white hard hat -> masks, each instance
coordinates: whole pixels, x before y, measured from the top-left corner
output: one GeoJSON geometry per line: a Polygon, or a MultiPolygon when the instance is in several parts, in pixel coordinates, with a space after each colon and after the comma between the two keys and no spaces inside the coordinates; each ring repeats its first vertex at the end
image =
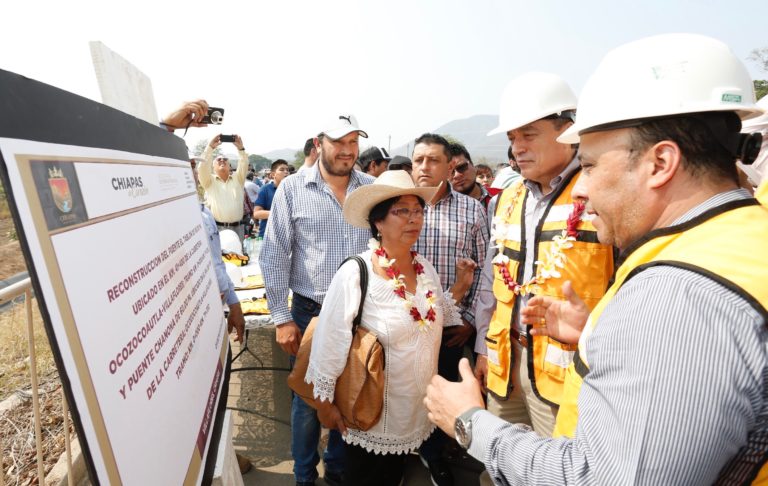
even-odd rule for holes
{"type": "Polygon", "coordinates": [[[508,83],[501,97],[499,116],[499,126],[488,133],[489,136],[510,131],[551,115],[559,115],[568,110],[575,110],[577,105],[577,97],[568,84],[561,78],[553,74],[540,72],[528,72],[514,79],[508,83]]]}
{"type": "Polygon", "coordinates": [[[742,123],[742,132],[747,133],[752,133],[754,132],[768,130],[768,94],[756,102],[756,106],[766,111],[761,115],[750,119],[742,123]]]}
{"type": "Polygon", "coordinates": [[[236,232],[232,230],[221,230],[219,234],[220,242],[222,251],[226,253],[234,253],[243,256],[243,251],[242,244],[236,232]]]}
{"type": "Polygon", "coordinates": [[[666,34],[646,38],[623,45],[608,53],[584,86],[578,105],[578,120],[557,139],[562,143],[579,143],[579,133],[598,128],[619,128],[614,123],[683,114],[716,111],[733,111],[743,120],[757,116],[763,111],[756,107],[752,80],[743,63],[725,44],[715,39],[695,34],[666,34]]]}
{"type": "Polygon", "coordinates": [[[230,279],[233,283],[236,288],[242,286],[242,273],[241,269],[237,266],[229,262],[225,262],[225,266],[226,272],[230,279]]]}

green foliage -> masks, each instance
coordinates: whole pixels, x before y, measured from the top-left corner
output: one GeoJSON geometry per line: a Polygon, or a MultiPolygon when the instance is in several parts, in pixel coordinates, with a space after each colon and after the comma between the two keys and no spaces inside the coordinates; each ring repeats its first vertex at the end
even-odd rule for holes
{"type": "MultiPolygon", "coordinates": [[[[205,139],[201,139],[196,143],[192,152],[194,156],[201,156],[205,149],[208,144],[209,140],[205,139]]],[[[218,146],[213,152],[213,158],[218,157],[216,156],[222,155],[221,146],[218,146]]]]}
{"type": "Polygon", "coordinates": [[[300,168],[304,163],[304,154],[303,150],[299,150],[295,153],[294,160],[290,163],[296,168],[300,168]]]}
{"type": "Polygon", "coordinates": [[[260,155],[254,154],[250,154],[248,157],[251,168],[257,171],[270,167],[273,161],[267,158],[260,155]]]}
{"type": "Polygon", "coordinates": [[[756,95],[756,99],[759,100],[768,94],[768,80],[753,80],[756,95]]]}

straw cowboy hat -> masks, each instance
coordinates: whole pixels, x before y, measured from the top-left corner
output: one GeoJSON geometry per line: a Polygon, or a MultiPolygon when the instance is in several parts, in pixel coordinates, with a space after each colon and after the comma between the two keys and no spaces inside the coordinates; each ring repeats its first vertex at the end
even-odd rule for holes
{"type": "Polygon", "coordinates": [[[372,208],[381,202],[391,198],[406,195],[412,195],[420,197],[426,201],[431,200],[438,188],[434,187],[415,187],[410,174],[403,170],[386,171],[371,184],[360,187],[355,190],[346,198],[343,209],[344,218],[351,225],[362,228],[370,228],[368,217],[372,208]]]}

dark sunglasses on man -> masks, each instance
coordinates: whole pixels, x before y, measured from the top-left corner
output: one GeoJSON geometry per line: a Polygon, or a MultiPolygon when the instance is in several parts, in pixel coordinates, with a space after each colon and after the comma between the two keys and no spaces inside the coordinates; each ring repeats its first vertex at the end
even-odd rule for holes
{"type": "Polygon", "coordinates": [[[453,172],[460,173],[465,173],[469,168],[469,162],[465,161],[464,162],[457,164],[453,170],[453,172]]]}

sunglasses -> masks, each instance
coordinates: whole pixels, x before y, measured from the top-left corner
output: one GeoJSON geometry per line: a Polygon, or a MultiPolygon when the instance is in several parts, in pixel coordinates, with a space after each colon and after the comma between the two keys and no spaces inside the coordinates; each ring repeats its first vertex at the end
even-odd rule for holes
{"type": "Polygon", "coordinates": [[[468,162],[464,162],[459,164],[454,168],[453,172],[460,173],[464,173],[468,170],[470,166],[468,162]]]}

